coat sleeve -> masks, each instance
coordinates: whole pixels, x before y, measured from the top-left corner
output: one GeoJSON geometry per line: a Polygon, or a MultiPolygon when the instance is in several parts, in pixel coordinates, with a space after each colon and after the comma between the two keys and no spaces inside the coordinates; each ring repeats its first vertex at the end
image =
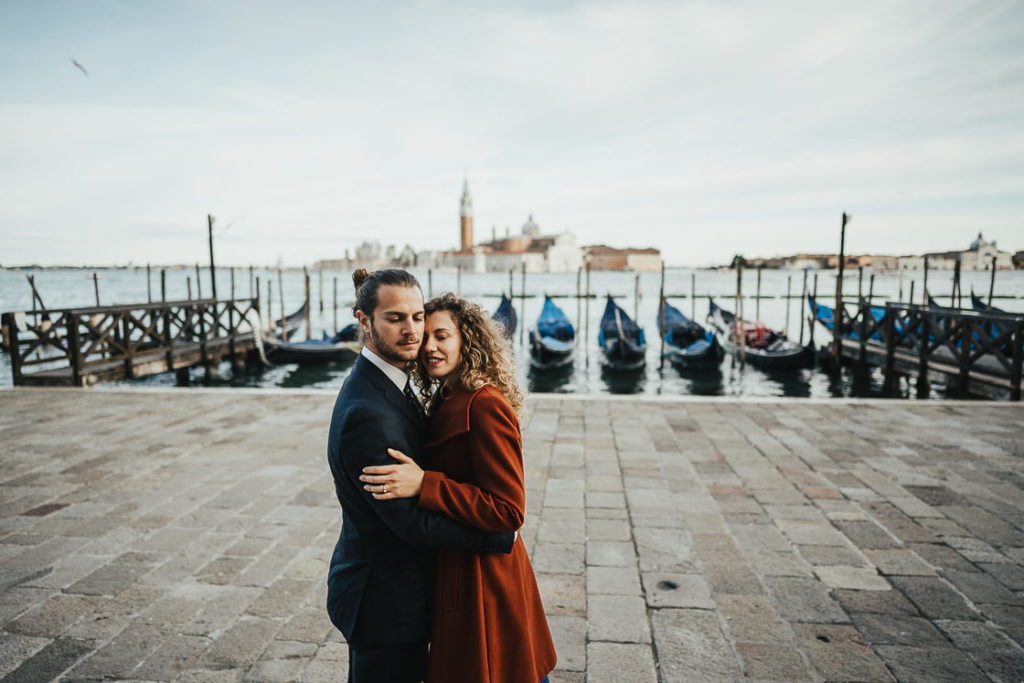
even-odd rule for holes
{"type": "Polygon", "coordinates": [[[521,433],[515,413],[504,397],[484,392],[474,398],[470,408],[470,426],[468,446],[476,484],[458,482],[437,471],[425,470],[419,501],[421,507],[443,513],[455,520],[482,529],[496,531],[515,531],[522,526],[525,515],[525,489],[523,469],[521,433]]]}
{"type": "Polygon", "coordinates": [[[341,441],[344,445],[344,454],[341,459],[343,472],[335,472],[336,478],[340,475],[347,479],[348,489],[368,504],[371,511],[404,542],[412,546],[505,553],[510,553],[515,539],[514,534],[484,531],[461,524],[438,513],[420,508],[414,498],[403,498],[379,501],[363,488],[363,483],[358,480],[364,466],[393,464],[394,460],[386,452],[387,447],[398,448],[410,453],[409,444],[397,443],[395,433],[386,429],[386,421],[369,409],[352,410],[342,427],[341,441]]]}

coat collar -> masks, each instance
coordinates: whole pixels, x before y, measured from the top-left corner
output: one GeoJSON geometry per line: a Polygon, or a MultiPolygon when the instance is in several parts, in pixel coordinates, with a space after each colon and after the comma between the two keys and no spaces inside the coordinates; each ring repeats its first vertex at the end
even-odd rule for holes
{"type": "Polygon", "coordinates": [[[441,402],[435,409],[430,418],[426,446],[433,446],[456,436],[470,431],[470,412],[473,401],[480,394],[488,390],[488,385],[474,391],[466,390],[459,390],[455,391],[441,402]]]}

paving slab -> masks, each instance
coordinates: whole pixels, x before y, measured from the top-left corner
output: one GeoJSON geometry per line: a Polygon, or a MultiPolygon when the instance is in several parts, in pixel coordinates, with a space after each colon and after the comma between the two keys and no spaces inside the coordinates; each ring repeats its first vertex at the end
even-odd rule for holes
{"type": "Polygon", "coordinates": [[[663,609],[655,612],[652,618],[655,644],[658,654],[659,669],[663,681],[718,681],[737,679],[742,671],[739,657],[722,632],[720,620],[714,612],[700,610],[663,609]]]}
{"type": "MultiPolygon", "coordinates": [[[[1024,467],[1017,444],[1024,443],[1024,413],[1019,405],[978,402],[820,401],[533,396],[524,421],[527,518],[523,529],[560,657],[551,681],[833,680],[1020,680],[1024,674],[1024,467]]],[[[333,391],[172,390],[166,391],[0,389],[0,645],[0,673],[6,680],[99,679],[202,681],[344,680],[348,649],[323,612],[326,565],[341,521],[324,455],[333,391]]]]}

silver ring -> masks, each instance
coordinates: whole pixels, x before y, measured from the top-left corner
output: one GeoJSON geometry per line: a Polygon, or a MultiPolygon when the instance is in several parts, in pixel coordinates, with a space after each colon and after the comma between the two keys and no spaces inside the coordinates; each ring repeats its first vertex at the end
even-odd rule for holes
{"type": "Polygon", "coordinates": [[[385,494],[387,493],[387,490],[386,485],[382,485],[382,493],[385,494]]]}

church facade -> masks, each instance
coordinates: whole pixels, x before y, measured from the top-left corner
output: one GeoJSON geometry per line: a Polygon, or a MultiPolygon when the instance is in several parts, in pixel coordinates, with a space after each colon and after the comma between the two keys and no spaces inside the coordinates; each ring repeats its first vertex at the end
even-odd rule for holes
{"type": "Polygon", "coordinates": [[[423,252],[417,260],[418,265],[437,268],[451,268],[473,273],[519,271],[524,269],[531,273],[564,272],[576,272],[583,264],[583,250],[578,246],[575,235],[570,232],[544,235],[531,214],[517,234],[513,235],[506,231],[506,235],[499,239],[493,229],[491,241],[475,244],[473,204],[467,179],[460,199],[459,220],[460,247],[457,251],[423,252]]]}

